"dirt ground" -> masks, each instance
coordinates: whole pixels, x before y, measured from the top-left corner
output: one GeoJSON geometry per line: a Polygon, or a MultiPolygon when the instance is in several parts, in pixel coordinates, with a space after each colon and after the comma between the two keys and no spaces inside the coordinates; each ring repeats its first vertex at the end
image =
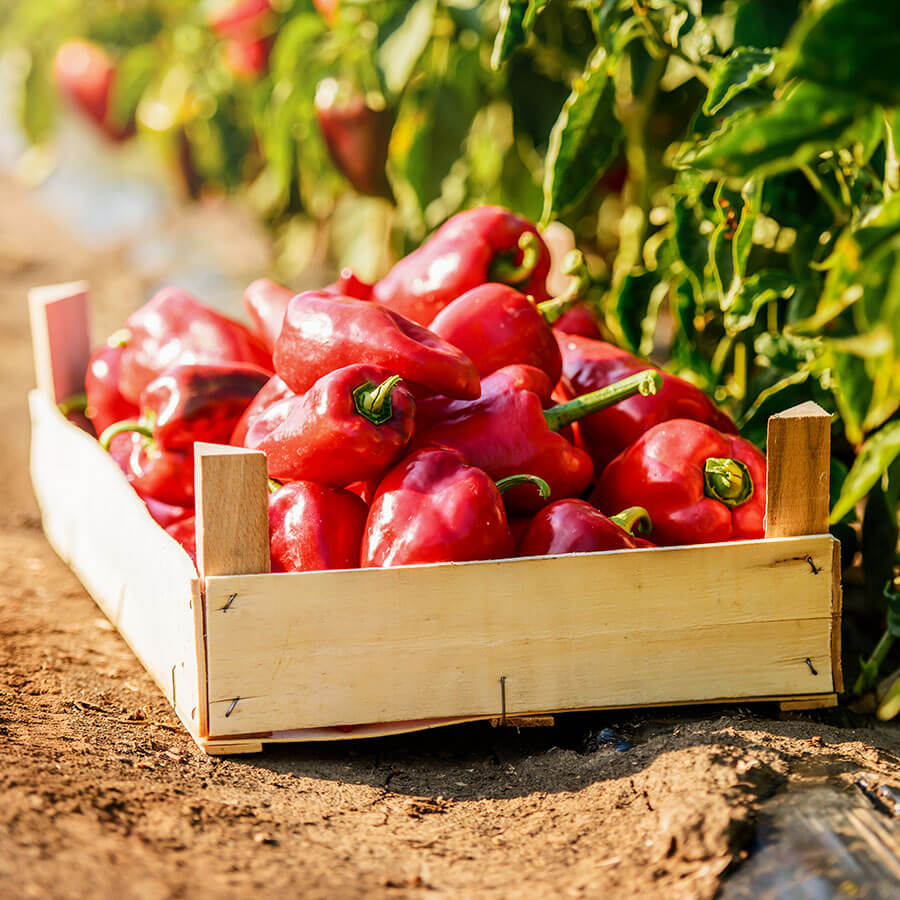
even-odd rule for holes
{"type": "Polygon", "coordinates": [[[515,730],[473,725],[387,740],[280,748],[255,756],[215,760],[199,754],[142,668],[44,538],[28,480],[26,392],[33,383],[25,302],[27,287],[89,276],[93,284],[96,333],[112,331],[147,288],[126,267],[121,254],[87,249],[35,207],[24,190],[0,178],[0,364],[3,380],[0,441],[0,659],[0,897],[245,898],[260,893],[310,897],[405,897],[439,895],[466,897],[635,896],[650,898],[711,897],[752,845],[755,815],[772,798],[803,784],[850,785],[861,772],[900,784],[900,727],[874,725],[841,711],[778,720],[772,708],[695,710],[568,716],[552,729],[515,730]]]}

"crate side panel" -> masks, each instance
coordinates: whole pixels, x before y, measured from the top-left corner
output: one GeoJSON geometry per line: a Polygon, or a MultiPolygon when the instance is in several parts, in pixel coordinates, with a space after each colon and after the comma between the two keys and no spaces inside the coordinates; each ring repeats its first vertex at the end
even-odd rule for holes
{"type": "Polygon", "coordinates": [[[71,568],[150,673],[193,737],[199,734],[198,670],[191,583],[198,575],[188,555],[154,521],[117,466],[93,438],[66,420],[40,391],[33,391],[29,397],[32,421],[31,478],[41,510],[45,533],[53,548],[71,568]]]}
{"type": "Polygon", "coordinates": [[[498,715],[502,705],[500,678],[504,675],[507,714],[582,708],[831,691],[832,539],[826,535],[708,546],[633,551],[459,565],[376,570],[211,578],[206,581],[210,736],[437,717],[498,715]]]}

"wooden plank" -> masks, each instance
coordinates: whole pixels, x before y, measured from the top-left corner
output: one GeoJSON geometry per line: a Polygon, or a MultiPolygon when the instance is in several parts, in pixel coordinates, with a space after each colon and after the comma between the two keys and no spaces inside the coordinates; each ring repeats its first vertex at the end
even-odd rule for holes
{"type": "Polygon", "coordinates": [[[209,733],[209,716],[206,661],[206,634],[205,611],[203,592],[204,582],[198,578],[191,581],[191,606],[194,624],[194,645],[198,679],[197,714],[197,733],[199,737],[206,737],[209,733]]]}
{"type": "Polygon", "coordinates": [[[808,402],[770,417],[768,421],[766,537],[774,538],[828,533],[829,499],[830,415],[814,402],[808,402]]]}
{"type": "Polygon", "coordinates": [[[44,393],[35,389],[29,396],[32,421],[31,474],[48,540],[60,557],[67,563],[146,668],[193,737],[199,735],[199,681],[190,584],[197,571],[181,546],[153,521],[142,501],[128,484],[118,466],[89,435],[67,421],[44,393]]]}
{"type": "Polygon", "coordinates": [[[29,291],[28,299],[37,387],[55,403],[82,392],[90,353],[88,290],[87,281],[74,282],[33,288],[29,291]]]}
{"type": "Polygon", "coordinates": [[[809,710],[823,708],[832,708],[838,705],[837,694],[831,693],[816,697],[800,698],[789,700],[781,701],[779,705],[782,712],[809,710]]]}
{"type": "Polygon", "coordinates": [[[393,569],[206,578],[207,641],[211,737],[313,727],[445,717],[498,716],[501,712],[499,677],[506,676],[507,715],[527,715],[581,708],[703,701],[715,698],[828,693],[832,688],[832,538],[827,535],[713,545],[393,569]]]}
{"type": "Polygon", "coordinates": [[[832,614],[831,637],[831,650],[834,690],[839,693],[844,691],[844,685],[842,665],[842,646],[841,642],[842,604],[841,563],[840,543],[836,540],[833,548],[832,571],[832,614]]]}
{"type": "Polygon", "coordinates": [[[196,533],[198,568],[203,576],[266,573],[270,571],[267,475],[265,455],[260,451],[199,442],[194,444],[195,462],[196,533]]]}

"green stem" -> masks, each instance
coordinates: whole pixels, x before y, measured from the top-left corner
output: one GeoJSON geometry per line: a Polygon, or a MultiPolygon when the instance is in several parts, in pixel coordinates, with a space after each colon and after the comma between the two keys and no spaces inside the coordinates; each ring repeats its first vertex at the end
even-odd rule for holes
{"type": "Polygon", "coordinates": [[[527,474],[517,474],[500,479],[496,483],[498,490],[502,494],[511,487],[527,483],[533,484],[537,489],[541,498],[545,499],[549,498],[551,491],[549,484],[543,479],[538,476],[527,474]]]}
{"type": "Polygon", "coordinates": [[[488,281],[517,285],[530,278],[540,259],[540,243],[538,238],[533,232],[527,231],[521,234],[518,240],[517,245],[522,254],[522,260],[518,265],[514,263],[515,250],[507,254],[498,254],[491,263],[488,276],[488,281]]]}
{"type": "Polygon", "coordinates": [[[537,308],[549,326],[559,320],[568,309],[577,302],[583,299],[590,287],[592,282],[582,251],[573,248],[566,256],[561,267],[561,272],[574,278],[564,293],[557,297],[536,304],[537,308]]]}
{"type": "Polygon", "coordinates": [[[896,717],[900,711],[900,677],[898,677],[890,687],[886,695],[876,709],[876,717],[881,721],[888,721],[896,717]]]}
{"type": "Polygon", "coordinates": [[[745,464],[737,460],[729,458],[707,458],[704,465],[704,491],[706,496],[717,500],[732,508],[740,505],[750,499],[754,491],[753,480],[745,464]]]}
{"type": "Polygon", "coordinates": [[[392,392],[397,383],[402,380],[400,375],[392,375],[377,386],[368,381],[353,390],[352,394],[356,411],[374,425],[379,425],[391,419],[393,412],[391,398],[392,392]]]}
{"type": "Polygon", "coordinates": [[[268,492],[271,494],[276,492],[283,486],[282,483],[272,478],[267,478],[267,482],[268,492]]]}
{"type": "Polygon", "coordinates": [[[640,534],[649,534],[652,529],[652,523],[648,512],[645,508],[638,506],[634,506],[623,510],[617,514],[609,517],[611,521],[633,536],[636,528],[640,534]]]}
{"type": "Polygon", "coordinates": [[[847,212],[840,202],[809,165],[805,164],[800,166],[800,168],[812,186],[826,203],[834,216],[835,224],[842,225],[849,221],[849,216],[847,212]]]}
{"type": "Polygon", "coordinates": [[[656,394],[662,385],[662,376],[658,371],[647,369],[617,381],[605,387],[578,397],[572,400],[544,410],[544,415],[551,431],[559,431],[564,427],[588,415],[602,410],[634,395],[650,396],[656,394]]]}
{"type": "Polygon", "coordinates": [[[898,161],[896,146],[893,132],[887,112],[884,117],[885,144],[885,158],[883,188],[886,200],[893,193],[900,190],[900,165],[898,161]]]}
{"type": "Polygon", "coordinates": [[[853,688],[853,693],[860,696],[874,686],[877,680],[880,668],[895,642],[895,638],[888,629],[885,629],[879,641],[868,660],[862,663],[861,670],[853,688]]]}
{"type": "Polygon", "coordinates": [[[664,37],[656,28],[648,13],[647,9],[641,6],[638,0],[632,0],[632,7],[635,13],[640,19],[646,31],[657,48],[666,53],[677,57],[689,65],[695,77],[707,88],[711,87],[712,79],[708,71],[691,58],[678,46],[674,46],[665,41],[664,37]]]}
{"type": "Polygon", "coordinates": [[[121,433],[132,432],[138,433],[148,438],[152,438],[153,434],[152,430],[141,422],[125,420],[113,424],[106,428],[100,436],[99,441],[104,450],[109,450],[110,443],[115,436],[121,433]]]}
{"type": "Polygon", "coordinates": [[[57,406],[60,412],[65,416],[67,416],[74,412],[84,412],[87,408],[87,394],[82,392],[71,396],[60,402],[57,406]]]}

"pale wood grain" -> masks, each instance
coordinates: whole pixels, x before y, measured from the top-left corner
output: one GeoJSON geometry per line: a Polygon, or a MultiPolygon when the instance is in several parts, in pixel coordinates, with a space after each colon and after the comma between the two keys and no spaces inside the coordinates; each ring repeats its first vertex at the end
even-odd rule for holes
{"type": "Polygon", "coordinates": [[[195,462],[196,533],[198,568],[202,576],[268,573],[270,569],[266,456],[260,451],[199,442],[194,444],[195,462]]]}
{"type": "Polygon", "coordinates": [[[782,701],[779,704],[781,711],[799,711],[823,708],[832,708],[838,706],[837,693],[833,693],[815,697],[799,698],[782,701]]]}
{"type": "Polygon", "coordinates": [[[830,414],[813,402],[806,402],[768,419],[766,536],[771,538],[828,533],[829,499],[830,414]]]}
{"type": "Polygon", "coordinates": [[[831,636],[831,648],[832,666],[834,677],[834,690],[839,693],[844,691],[844,685],[842,665],[842,644],[841,640],[842,608],[841,555],[840,543],[836,540],[833,547],[832,570],[832,613],[831,636]]]}

